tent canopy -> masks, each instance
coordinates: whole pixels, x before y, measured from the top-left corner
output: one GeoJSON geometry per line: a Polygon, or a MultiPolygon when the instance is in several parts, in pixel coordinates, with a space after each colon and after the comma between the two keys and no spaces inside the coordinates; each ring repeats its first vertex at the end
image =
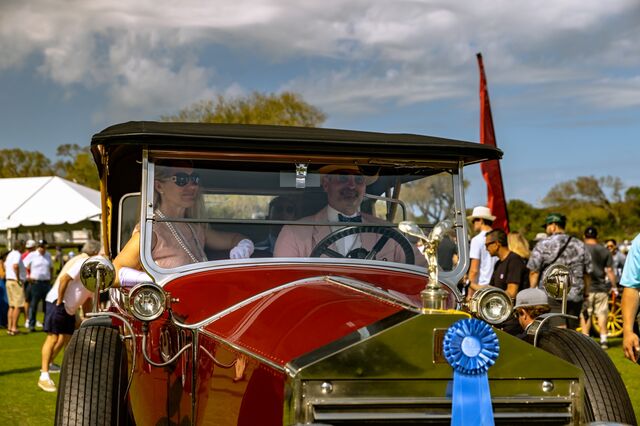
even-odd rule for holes
{"type": "Polygon", "coordinates": [[[87,220],[99,221],[101,211],[100,192],[55,176],[43,177],[9,178],[0,179],[0,195],[3,199],[0,203],[0,230],[30,227],[56,226],[79,223],[87,220]]]}

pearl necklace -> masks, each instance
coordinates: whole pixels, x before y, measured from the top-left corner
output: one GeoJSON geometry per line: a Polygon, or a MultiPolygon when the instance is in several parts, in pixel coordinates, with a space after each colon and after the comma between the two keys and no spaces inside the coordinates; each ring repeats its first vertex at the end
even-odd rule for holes
{"type": "MultiPolygon", "coordinates": [[[[163,222],[168,228],[173,236],[180,246],[189,257],[193,263],[204,262],[208,260],[202,248],[198,245],[200,253],[201,259],[199,260],[192,252],[187,246],[185,242],[186,240],[180,231],[174,227],[173,223],[167,221],[163,222]]],[[[187,223],[187,225],[191,231],[194,241],[198,242],[196,231],[190,223],[187,223]]],[[[159,218],[163,219],[167,219],[167,216],[162,213],[159,209],[156,209],[155,212],[159,218]]]]}

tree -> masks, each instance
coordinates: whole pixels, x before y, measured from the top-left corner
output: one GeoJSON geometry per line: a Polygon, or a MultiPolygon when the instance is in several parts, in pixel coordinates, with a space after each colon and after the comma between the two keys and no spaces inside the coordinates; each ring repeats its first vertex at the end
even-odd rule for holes
{"type": "Polygon", "coordinates": [[[56,156],[60,158],[54,165],[54,170],[56,174],[67,179],[79,184],[90,187],[95,189],[99,189],[99,178],[89,146],[82,147],[76,144],[65,144],[59,146],[56,152],[56,156]]]}
{"type": "Polygon", "coordinates": [[[610,219],[614,221],[616,225],[620,225],[620,211],[615,204],[619,204],[622,200],[621,193],[623,186],[622,181],[617,177],[608,176],[597,178],[593,176],[582,176],[575,179],[559,183],[552,187],[551,189],[543,200],[543,204],[550,206],[564,207],[577,206],[588,204],[599,207],[606,211],[610,219]]]}
{"type": "Polygon", "coordinates": [[[533,240],[536,234],[543,231],[541,227],[547,214],[545,210],[536,208],[530,204],[524,201],[516,199],[508,201],[507,208],[509,215],[510,230],[523,233],[529,240],[533,240]]]}
{"type": "Polygon", "coordinates": [[[39,176],[47,176],[53,174],[50,160],[40,152],[34,151],[24,151],[15,147],[14,149],[0,149],[0,178],[28,177],[39,176]]]}
{"type": "Polygon", "coordinates": [[[311,127],[316,127],[322,124],[326,119],[326,115],[319,109],[305,102],[300,95],[292,92],[284,92],[278,95],[274,94],[262,94],[255,91],[251,96],[227,99],[220,95],[213,101],[201,101],[181,110],[176,115],[160,117],[163,121],[176,122],[230,123],[243,124],[260,124],[283,125],[311,127]]]}

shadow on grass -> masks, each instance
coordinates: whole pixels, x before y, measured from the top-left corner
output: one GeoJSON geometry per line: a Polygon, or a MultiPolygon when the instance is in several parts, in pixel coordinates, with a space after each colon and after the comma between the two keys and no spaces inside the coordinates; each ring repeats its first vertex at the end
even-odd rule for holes
{"type": "Polygon", "coordinates": [[[36,371],[40,371],[40,367],[39,366],[37,367],[32,367],[20,368],[12,370],[4,371],[0,371],[0,376],[4,376],[13,374],[28,373],[36,371]]]}

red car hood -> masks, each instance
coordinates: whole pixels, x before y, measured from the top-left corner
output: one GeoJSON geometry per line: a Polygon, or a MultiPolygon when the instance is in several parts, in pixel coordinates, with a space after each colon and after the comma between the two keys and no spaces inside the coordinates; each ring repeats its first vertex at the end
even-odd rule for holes
{"type": "Polygon", "coordinates": [[[417,295],[424,286],[425,276],[399,273],[395,274],[395,281],[390,279],[394,274],[377,274],[368,269],[366,274],[354,274],[354,268],[332,268],[332,278],[318,274],[318,268],[302,267],[292,269],[260,267],[229,271],[208,271],[179,278],[163,287],[179,302],[171,304],[174,315],[187,323],[200,325],[205,334],[211,334],[284,367],[290,361],[362,328],[406,309],[417,310],[419,306],[417,295]],[[351,279],[371,279],[386,280],[358,289],[340,282],[351,279]],[[397,293],[398,303],[391,297],[384,297],[386,289],[397,293]]]}

